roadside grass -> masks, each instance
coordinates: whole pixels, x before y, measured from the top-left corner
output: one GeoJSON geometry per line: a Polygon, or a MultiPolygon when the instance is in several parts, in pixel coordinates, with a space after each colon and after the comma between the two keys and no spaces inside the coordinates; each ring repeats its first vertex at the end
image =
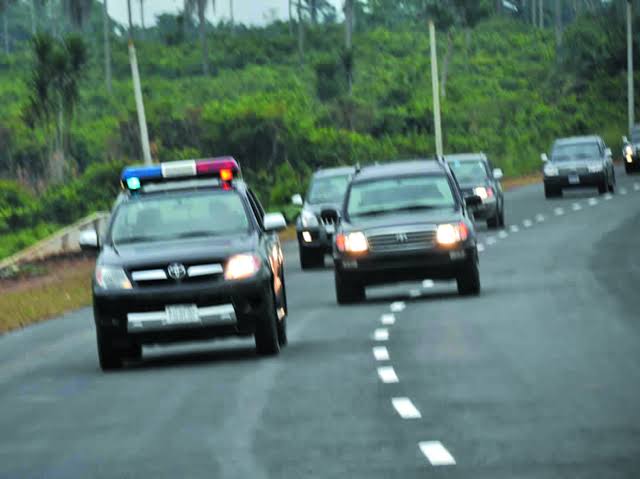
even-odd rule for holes
{"type": "Polygon", "coordinates": [[[542,175],[543,174],[539,173],[532,174],[521,176],[506,178],[502,181],[502,185],[505,191],[508,191],[518,187],[526,186],[531,184],[540,183],[542,180],[542,175]]]}
{"type": "Polygon", "coordinates": [[[3,282],[0,286],[0,334],[60,315],[66,312],[86,306],[91,303],[91,277],[94,265],[93,261],[84,260],[60,265],[46,276],[16,281],[10,285],[3,282]]]}

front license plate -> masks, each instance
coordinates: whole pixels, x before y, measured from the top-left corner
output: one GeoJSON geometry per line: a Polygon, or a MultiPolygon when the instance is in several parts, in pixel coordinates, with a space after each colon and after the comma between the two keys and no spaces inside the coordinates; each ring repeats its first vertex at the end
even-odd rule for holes
{"type": "Polygon", "coordinates": [[[570,184],[579,184],[580,182],[580,177],[577,175],[569,175],[568,180],[570,184]]]}
{"type": "Polygon", "coordinates": [[[167,322],[167,324],[188,324],[199,323],[200,319],[198,313],[197,305],[173,305],[165,307],[167,322]]]}
{"type": "Polygon", "coordinates": [[[333,224],[329,224],[325,225],[325,230],[327,234],[333,234],[335,231],[335,225],[333,224]]]}

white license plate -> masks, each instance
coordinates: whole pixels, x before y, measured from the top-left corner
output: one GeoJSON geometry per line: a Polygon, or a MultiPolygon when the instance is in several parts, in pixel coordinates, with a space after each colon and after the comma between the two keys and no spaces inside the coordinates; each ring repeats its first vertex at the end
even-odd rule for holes
{"type": "Polygon", "coordinates": [[[580,177],[577,175],[569,175],[568,180],[570,184],[579,184],[580,182],[580,177]]]}
{"type": "Polygon", "coordinates": [[[331,234],[335,233],[335,225],[333,224],[326,224],[325,226],[325,230],[327,234],[331,234]]]}
{"type": "Polygon", "coordinates": [[[165,307],[166,315],[166,320],[167,324],[188,324],[199,323],[200,319],[198,313],[198,309],[196,305],[174,305],[165,307]]]}

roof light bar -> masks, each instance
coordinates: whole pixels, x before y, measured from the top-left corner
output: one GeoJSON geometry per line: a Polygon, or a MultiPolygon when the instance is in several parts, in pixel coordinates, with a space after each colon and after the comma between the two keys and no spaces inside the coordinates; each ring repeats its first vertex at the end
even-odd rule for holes
{"type": "Polygon", "coordinates": [[[128,167],[124,169],[121,176],[121,180],[123,187],[131,191],[140,190],[143,183],[155,182],[156,183],[178,179],[185,179],[203,177],[217,177],[224,182],[230,182],[237,176],[241,175],[240,167],[237,161],[231,157],[221,157],[208,159],[165,162],[157,165],[142,167],[128,167]]]}

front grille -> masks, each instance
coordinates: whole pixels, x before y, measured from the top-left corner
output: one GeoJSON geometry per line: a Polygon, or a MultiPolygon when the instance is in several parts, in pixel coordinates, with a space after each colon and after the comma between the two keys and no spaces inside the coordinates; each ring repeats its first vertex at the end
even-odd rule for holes
{"type": "Polygon", "coordinates": [[[559,175],[563,176],[574,175],[580,175],[589,173],[588,168],[586,167],[579,167],[577,168],[559,168],[559,175]]]}
{"type": "Polygon", "coordinates": [[[371,252],[385,252],[408,251],[427,250],[434,247],[436,240],[436,230],[421,230],[419,231],[400,231],[391,233],[377,234],[373,234],[367,237],[371,252]]]}

